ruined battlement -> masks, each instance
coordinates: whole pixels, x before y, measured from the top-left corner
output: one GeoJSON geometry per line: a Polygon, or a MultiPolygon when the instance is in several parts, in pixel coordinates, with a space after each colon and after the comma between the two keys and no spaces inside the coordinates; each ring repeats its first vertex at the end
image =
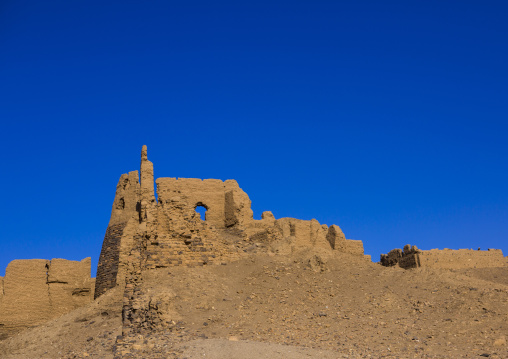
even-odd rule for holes
{"type": "Polygon", "coordinates": [[[23,260],[14,260],[7,265],[5,277],[0,277],[0,337],[5,337],[23,329],[39,324],[89,303],[93,299],[94,279],[90,277],[91,263],[91,258],[86,258],[81,261],[73,261],[62,259],[45,260],[41,259],[23,260]]]}
{"type": "Polygon", "coordinates": [[[421,250],[414,246],[407,245],[402,249],[395,249],[386,254],[381,255],[380,263],[385,266],[398,266],[402,268],[407,269],[422,267],[432,268],[449,269],[481,268],[494,267],[502,267],[508,264],[501,250],[497,249],[488,249],[487,251],[467,249],[452,250],[446,248],[442,250],[437,249],[425,250],[421,250]]]}
{"type": "Polygon", "coordinates": [[[139,263],[139,270],[145,270],[175,266],[196,266],[222,263],[239,258],[243,253],[238,247],[227,241],[242,239],[242,243],[270,243],[287,238],[292,249],[310,247],[323,248],[363,256],[363,245],[361,241],[347,240],[339,226],[334,225],[329,228],[314,219],[309,221],[287,218],[275,219],[271,212],[264,212],[261,220],[254,220],[249,197],[234,180],[183,178],[170,177],[154,179],[153,172],[153,163],[148,160],[147,147],[142,146],[140,172],[134,171],[122,175],[118,183],[110,220],[101,251],[97,273],[95,298],[117,285],[124,285],[134,262],[139,263]],[[204,221],[196,211],[196,207],[204,207],[206,211],[204,221]]]}

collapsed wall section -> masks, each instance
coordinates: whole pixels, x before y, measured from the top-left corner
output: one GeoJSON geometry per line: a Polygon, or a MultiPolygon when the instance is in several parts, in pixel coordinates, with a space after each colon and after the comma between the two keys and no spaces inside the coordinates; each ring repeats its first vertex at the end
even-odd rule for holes
{"type": "Polygon", "coordinates": [[[213,179],[204,180],[194,179],[160,178],[156,180],[158,201],[157,205],[149,210],[151,217],[146,219],[145,245],[144,256],[146,269],[168,267],[180,265],[189,266],[195,266],[211,264],[229,256],[229,252],[218,239],[217,229],[225,229],[225,197],[224,182],[213,179]],[[195,210],[198,205],[206,208],[205,220],[201,219],[199,214],[195,210]]]}
{"type": "Polygon", "coordinates": [[[223,228],[249,224],[253,219],[251,207],[251,202],[247,194],[239,187],[237,182],[233,180],[229,180],[223,181],[216,179],[176,178],[158,178],[156,181],[158,198],[159,204],[168,205],[180,205],[190,206],[193,210],[200,205],[206,209],[205,219],[207,223],[217,228],[223,228]]]}
{"type": "Polygon", "coordinates": [[[225,199],[224,182],[216,179],[206,179],[204,180],[192,178],[159,178],[156,180],[157,188],[158,202],[169,206],[178,204],[188,206],[193,210],[198,206],[203,206],[206,210],[205,218],[208,223],[220,228],[225,227],[225,199]]]}
{"type": "MultiPolygon", "coordinates": [[[[306,248],[317,248],[360,256],[364,256],[363,243],[360,241],[347,239],[339,226],[335,225],[329,226],[320,224],[316,219],[308,220],[303,220],[292,218],[285,218],[275,219],[272,213],[268,211],[263,213],[262,220],[254,220],[244,229],[248,236],[248,240],[252,242],[273,243],[278,253],[286,252],[290,249],[296,251],[306,248]],[[286,243],[277,243],[282,241],[286,243]]],[[[370,255],[365,257],[370,259],[370,255]]]]}
{"type": "Polygon", "coordinates": [[[326,236],[327,240],[333,249],[343,253],[347,253],[355,255],[364,255],[363,241],[358,240],[346,239],[345,235],[338,225],[331,225],[326,236]]]}
{"type": "Polygon", "coordinates": [[[294,247],[315,247],[329,249],[331,248],[326,238],[328,227],[325,225],[321,225],[316,219],[308,220],[302,220],[291,218],[283,218],[276,220],[276,224],[281,230],[282,238],[292,237],[294,247]]]}

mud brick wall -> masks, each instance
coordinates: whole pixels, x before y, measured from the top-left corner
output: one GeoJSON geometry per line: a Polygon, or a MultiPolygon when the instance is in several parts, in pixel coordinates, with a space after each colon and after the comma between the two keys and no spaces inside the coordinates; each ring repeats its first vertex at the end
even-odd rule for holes
{"type": "Polygon", "coordinates": [[[414,246],[406,245],[403,250],[399,249],[395,249],[386,254],[381,254],[381,264],[385,266],[392,266],[397,265],[404,269],[408,269],[421,267],[447,269],[485,268],[488,267],[502,267],[507,265],[507,261],[501,250],[495,249],[490,249],[486,251],[467,249],[451,250],[453,249],[445,249],[419,250],[414,246]]]}
{"type": "Polygon", "coordinates": [[[72,261],[61,259],[44,260],[46,259],[16,260],[9,263],[6,270],[6,275],[0,288],[2,295],[0,299],[0,340],[19,331],[39,324],[80,307],[88,304],[93,296],[93,280],[90,276],[91,258],[87,257],[81,261],[72,261]]]}
{"type": "Polygon", "coordinates": [[[502,267],[506,265],[506,260],[501,250],[495,249],[490,249],[486,251],[481,250],[463,249],[455,250],[447,249],[441,250],[434,249],[427,251],[422,251],[419,254],[419,260],[422,267],[450,269],[475,268],[498,267],[502,267]]]}
{"type": "Polygon", "coordinates": [[[121,239],[123,232],[127,222],[124,222],[112,225],[107,228],[102,247],[97,270],[94,299],[95,299],[109,289],[114,288],[116,284],[119,263],[121,239]]]}
{"type": "Polygon", "coordinates": [[[152,223],[148,226],[153,229],[145,236],[143,258],[143,269],[149,269],[179,266],[186,266],[190,267],[211,264],[217,264],[224,260],[232,259],[234,253],[217,239],[218,234],[216,229],[205,221],[201,220],[192,206],[181,204],[174,207],[160,204],[152,217],[152,223]]]}

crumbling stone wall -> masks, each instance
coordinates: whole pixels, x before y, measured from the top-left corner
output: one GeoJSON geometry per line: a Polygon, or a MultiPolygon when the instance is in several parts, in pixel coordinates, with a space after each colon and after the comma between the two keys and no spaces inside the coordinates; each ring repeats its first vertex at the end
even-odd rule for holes
{"type": "Polygon", "coordinates": [[[326,238],[328,228],[326,225],[322,225],[315,219],[309,221],[307,220],[302,220],[291,218],[283,218],[276,220],[275,224],[281,229],[281,233],[283,238],[291,237],[295,238],[293,244],[297,247],[305,247],[312,246],[330,249],[331,247],[326,238]]]}
{"type": "Polygon", "coordinates": [[[117,340],[118,353],[129,353],[130,337],[142,333],[147,325],[146,299],[140,289],[143,281],[143,274],[153,269],[184,265],[195,266],[219,264],[236,259],[245,254],[237,245],[228,242],[228,237],[245,243],[287,241],[295,248],[317,247],[331,251],[335,250],[363,256],[363,244],[359,241],[347,240],[339,227],[322,225],[315,219],[308,221],[289,218],[275,219],[271,212],[264,212],[261,220],[254,220],[249,197],[234,180],[174,178],[160,178],[156,180],[157,196],[155,201],[153,165],[148,159],[146,146],[142,146],[139,182],[137,171],[122,175],[119,181],[109,224],[101,253],[97,275],[96,297],[116,285],[125,285],[123,309],[123,337],[117,340]],[[204,221],[195,210],[198,205],[207,209],[204,221]]]}
{"type": "MultiPolygon", "coordinates": [[[[126,174],[122,174],[118,182],[117,186],[111,214],[111,218],[107,228],[99,258],[95,288],[95,299],[109,289],[114,288],[117,284],[124,283],[122,280],[125,276],[122,272],[125,266],[125,257],[132,246],[132,230],[126,230],[130,221],[130,227],[139,225],[141,189],[138,171],[133,171],[126,174]]],[[[148,189],[144,188],[145,194],[148,189]]],[[[153,165],[151,169],[153,171],[153,165]]]]}
{"type": "Polygon", "coordinates": [[[222,181],[217,179],[206,179],[204,180],[192,178],[160,178],[156,180],[159,204],[169,205],[183,203],[195,209],[198,205],[206,208],[205,221],[217,228],[231,227],[240,224],[244,224],[253,220],[252,211],[250,208],[250,201],[246,193],[239,187],[237,182],[233,180],[222,181]]]}
{"type": "Polygon", "coordinates": [[[502,251],[498,249],[489,249],[486,251],[467,249],[461,249],[457,250],[447,249],[441,250],[437,249],[427,250],[421,250],[416,247],[408,244],[402,249],[396,249],[392,250],[387,254],[381,254],[380,263],[385,266],[400,266],[401,268],[408,269],[422,267],[448,269],[483,268],[490,267],[502,267],[507,265],[506,259],[503,255],[502,251]]]}
{"type": "Polygon", "coordinates": [[[342,231],[339,226],[335,225],[331,225],[327,232],[326,239],[330,244],[332,248],[340,252],[353,254],[356,255],[364,255],[364,250],[362,241],[358,240],[347,239],[342,231]]]}
{"type": "Polygon", "coordinates": [[[309,221],[290,218],[275,219],[271,212],[264,212],[261,220],[254,220],[249,197],[234,180],[179,178],[159,178],[155,181],[157,190],[157,203],[155,197],[153,164],[148,159],[146,146],[142,146],[140,172],[133,171],[121,176],[117,186],[110,222],[105,237],[99,261],[95,292],[96,297],[117,285],[124,284],[131,251],[136,247],[141,257],[140,269],[150,269],[180,265],[193,266],[219,263],[236,258],[237,254],[227,247],[221,239],[227,230],[232,231],[246,241],[257,242],[270,242],[287,238],[294,248],[316,247],[358,255],[363,255],[363,245],[361,241],[347,240],[339,226],[334,225],[329,228],[314,219],[309,221]],[[207,208],[204,222],[195,210],[198,205],[207,208]],[[136,243],[135,238],[140,238],[141,243],[136,243]]]}
{"type": "Polygon", "coordinates": [[[88,303],[93,299],[94,279],[90,278],[91,258],[86,258],[79,262],[60,259],[45,260],[41,259],[25,260],[14,260],[8,264],[5,276],[0,287],[2,295],[0,302],[0,336],[7,336],[25,328],[37,325],[88,303]]]}
{"type": "Polygon", "coordinates": [[[109,289],[116,287],[119,265],[120,250],[121,238],[127,222],[123,222],[108,226],[104,239],[97,269],[97,279],[95,285],[95,299],[109,289]]]}

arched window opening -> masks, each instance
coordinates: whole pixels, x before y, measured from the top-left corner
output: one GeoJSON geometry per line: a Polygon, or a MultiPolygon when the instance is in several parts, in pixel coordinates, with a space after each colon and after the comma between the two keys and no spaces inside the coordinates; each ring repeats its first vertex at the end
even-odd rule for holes
{"type": "Polygon", "coordinates": [[[200,216],[201,220],[205,221],[206,219],[206,213],[207,209],[203,204],[199,203],[198,205],[197,203],[195,210],[200,216]]]}

